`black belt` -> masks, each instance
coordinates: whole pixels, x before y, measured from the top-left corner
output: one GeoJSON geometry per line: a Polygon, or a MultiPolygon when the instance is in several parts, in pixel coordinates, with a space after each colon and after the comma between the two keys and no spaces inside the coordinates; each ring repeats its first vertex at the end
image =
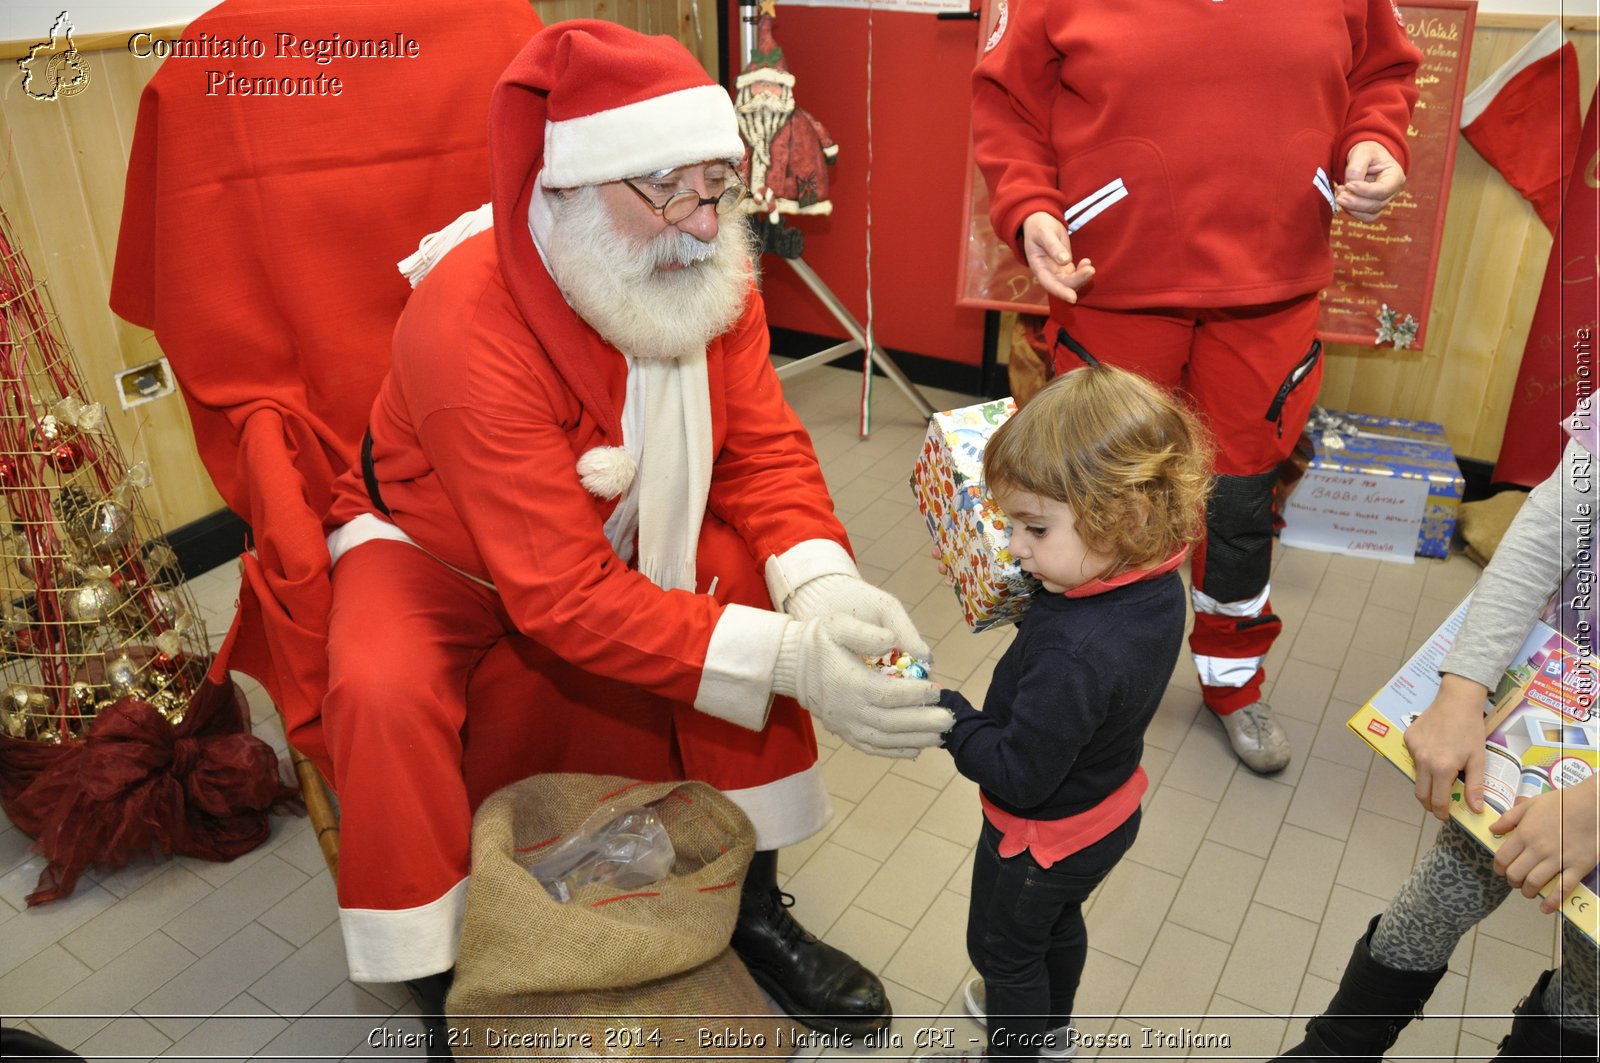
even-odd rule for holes
{"type": "Polygon", "coordinates": [[[376,476],[372,451],[373,447],[373,438],[368,427],[363,436],[360,455],[363,480],[369,499],[376,508],[387,517],[392,515],[389,509],[382,500],[376,476]]]}

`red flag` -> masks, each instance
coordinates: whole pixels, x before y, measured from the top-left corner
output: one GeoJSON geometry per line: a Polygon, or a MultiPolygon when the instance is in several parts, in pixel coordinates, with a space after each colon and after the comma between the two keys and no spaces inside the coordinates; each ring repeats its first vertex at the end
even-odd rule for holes
{"type": "Polygon", "coordinates": [[[1460,123],[1464,138],[1530,202],[1553,234],[1557,229],[1560,212],[1579,137],[1580,122],[1577,55],[1573,44],[1564,40],[1560,21],[1551,21],[1512,58],[1463,99],[1460,123]]]}
{"type": "Polygon", "coordinates": [[[1597,109],[1592,99],[1575,154],[1577,162],[1567,193],[1508,413],[1501,451],[1494,475],[1496,481],[1532,485],[1542,481],[1555,467],[1566,439],[1560,423],[1581,399],[1593,393],[1596,378],[1595,343],[1600,321],[1600,159],[1600,132],[1597,128],[1597,109]]]}

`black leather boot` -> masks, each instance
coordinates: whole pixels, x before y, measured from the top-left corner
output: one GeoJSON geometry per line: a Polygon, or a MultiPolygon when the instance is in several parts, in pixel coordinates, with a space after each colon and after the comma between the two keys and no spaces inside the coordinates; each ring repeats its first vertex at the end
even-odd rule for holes
{"type": "Polygon", "coordinates": [[[443,972],[418,978],[404,983],[417,1006],[420,1017],[428,1036],[428,1053],[426,1058],[430,1061],[448,1061],[453,1059],[449,1044],[445,1000],[453,980],[454,972],[452,968],[443,972]]]}
{"type": "Polygon", "coordinates": [[[1403,1029],[1420,1011],[1446,970],[1442,967],[1432,971],[1414,972],[1387,967],[1373,958],[1369,946],[1380,917],[1373,917],[1365,934],[1358,940],[1335,995],[1324,1013],[1307,1022],[1305,1039],[1278,1059],[1310,1057],[1327,1060],[1378,1062],[1403,1029]]]}
{"type": "Polygon", "coordinates": [[[755,852],[744,885],[732,946],[757,983],[793,1018],[814,1029],[860,1036],[886,1028],[893,1014],[879,979],[844,952],[821,942],[799,925],[788,911],[795,899],[776,887],[776,850],[755,852]]]}
{"type": "Polygon", "coordinates": [[[1548,970],[1543,973],[1530,993],[1516,1008],[1511,1032],[1500,1042],[1496,1059],[1581,1060],[1595,1060],[1597,1051],[1597,1037],[1593,1034],[1585,1034],[1561,1026],[1558,1020],[1547,1013],[1543,1005],[1543,996],[1554,972],[1548,970]]]}

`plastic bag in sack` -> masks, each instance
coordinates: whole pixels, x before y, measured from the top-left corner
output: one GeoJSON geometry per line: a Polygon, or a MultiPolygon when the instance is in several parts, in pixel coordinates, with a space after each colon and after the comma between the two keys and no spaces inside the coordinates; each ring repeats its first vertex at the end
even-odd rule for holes
{"type": "Polygon", "coordinates": [[[549,852],[526,868],[555,900],[566,904],[580,888],[595,883],[605,883],[621,889],[631,889],[657,882],[667,877],[677,857],[663,821],[650,806],[605,805],[590,815],[577,829],[562,837],[549,852]]]}

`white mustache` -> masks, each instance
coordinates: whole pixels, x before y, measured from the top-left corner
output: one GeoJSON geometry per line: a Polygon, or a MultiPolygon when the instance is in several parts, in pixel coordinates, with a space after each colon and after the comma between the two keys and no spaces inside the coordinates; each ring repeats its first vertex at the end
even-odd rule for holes
{"type": "Polygon", "coordinates": [[[687,232],[678,231],[666,233],[650,244],[649,253],[656,268],[672,266],[692,266],[710,259],[716,254],[716,245],[701,240],[687,232]]]}

